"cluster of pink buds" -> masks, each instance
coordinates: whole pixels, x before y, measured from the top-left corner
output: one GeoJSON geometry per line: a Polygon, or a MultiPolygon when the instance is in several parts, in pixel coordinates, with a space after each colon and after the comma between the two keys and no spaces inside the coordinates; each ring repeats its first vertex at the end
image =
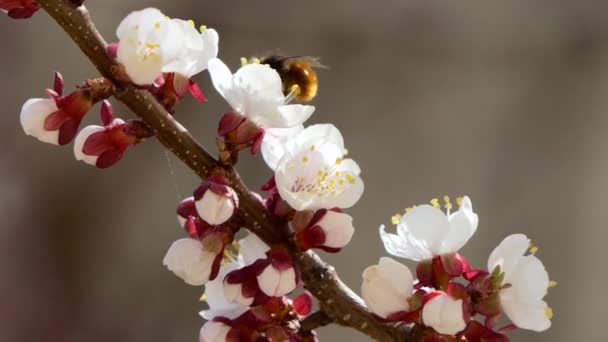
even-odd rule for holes
{"type": "Polygon", "coordinates": [[[387,257],[381,258],[379,264],[368,267],[363,273],[362,296],[369,309],[382,321],[413,323],[421,327],[422,341],[435,342],[462,340],[473,342],[493,341],[497,342],[508,341],[505,333],[516,328],[540,331],[548,329],[553,312],[543,300],[548,288],[556,284],[549,279],[543,264],[534,254],[537,250],[524,235],[517,234],[507,237],[490,255],[487,270],[472,269],[458,251],[477,230],[478,218],[468,197],[457,199],[460,208],[452,213],[452,205],[448,196],[444,197],[446,213],[442,212],[438,199],[431,200],[431,205],[422,205],[407,209],[405,215],[397,214],[392,219],[397,226],[397,234],[387,233],[383,225],[379,230],[386,249],[390,254],[416,261],[417,282],[407,266],[387,257]],[[514,323],[504,326],[496,326],[503,312],[514,323]]]}
{"type": "Polygon", "coordinates": [[[164,265],[187,283],[191,285],[202,285],[217,277],[226,247],[232,244],[236,229],[226,222],[231,218],[238,207],[238,197],[234,190],[228,186],[225,178],[218,176],[213,176],[199,186],[194,192],[193,196],[185,199],[178,205],[177,212],[179,222],[190,237],[175,241],[168,251],[163,261],[164,265]]]}
{"type": "Polygon", "coordinates": [[[39,4],[34,0],[0,0],[0,10],[6,12],[9,17],[16,19],[23,19],[30,18],[34,13],[40,9],[39,4]]]}
{"type": "Polygon", "coordinates": [[[310,294],[303,294],[294,300],[284,297],[271,298],[263,304],[251,308],[236,318],[214,317],[202,326],[200,333],[200,342],[215,341],[287,341],[300,342],[317,341],[316,336],[313,331],[300,331],[299,320],[310,312],[310,307],[299,303],[304,302],[310,302],[310,294]]]}
{"type": "Polygon", "coordinates": [[[71,142],[76,137],[73,150],[76,159],[99,168],[106,168],[112,166],[122,158],[128,148],[138,143],[143,139],[152,135],[149,129],[143,122],[136,120],[125,121],[119,118],[115,118],[111,104],[105,99],[111,95],[113,87],[109,80],[103,78],[92,80],[88,80],[76,90],[63,97],[64,82],[61,74],[56,72],[53,89],[48,89],[49,99],[32,98],[26,101],[22,108],[20,118],[24,132],[43,142],[56,145],[65,145],[71,142]],[[103,100],[100,113],[100,120],[104,126],[91,125],[84,128],[78,133],[81,121],[94,104],[103,100]]]}

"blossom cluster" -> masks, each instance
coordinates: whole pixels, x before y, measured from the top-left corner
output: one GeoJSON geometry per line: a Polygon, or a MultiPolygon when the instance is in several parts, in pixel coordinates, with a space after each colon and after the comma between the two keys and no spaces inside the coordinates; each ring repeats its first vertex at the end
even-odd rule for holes
{"type": "MultiPolygon", "coordinates": [[[[288,228],[288,240],[269,245],[247,230],[239,216],[241,198],[247,190],[236,187],[226,175],[226,168],[219,167],[176,207],[178,221],[186,236],[173,242],[162,261],[163,265],[190,286],[205,286],[204,298],[210,308],[200,313],[206,321],[200,332],[200,341],[311,341],[316,339],[314,332],[300,330],[300,320],[310,313],[313,302],[308,292],[295,296],[301,284],[299,265],[293,258],[294,253],[315,249],[336,254],[350,242],[355,230],[352,217],[345,212],[359,201],[365,189],[360,167],[349,155],[341,132],[332,124],[304,125],[315,112],[315,106],[295,102],[308,102],[312,95],[300,96],[303,90],[317,87],[289,83],[274,64],[257,59],[245,60],[235,73],[218,57],[219,33],[204,26],[197,28],[193,21],[170,18],[153,7],[128,14],[116,29],[118,41],[108,46],[107,54],[116,61],[116,80],[149,91],[170,114],[188,92],[201,102],[207,101],[193,77],[207,69],[214,88],[227,102],[230,109],[219,118],[217,137],[220,163],[228,167],[236,163],[239,152],[248,149],[255,156],[259,151],[273,175],[262,188],[266,196],[254,194],[268,214],[288,228]]],[[[459,251],[477,230],[478,218],[468,197],[457,199],[459,207],[455,212],[447,196],[443,211],[437,198],[427,204],[408,208],[405,214],[392,217],[398,234],[388,233],[383,225],[379,234],[389,254],[417,262],[415,279],[408,267],[388,257],[365,269],[361,291],[364,302],[378,320],[414,324],[422,328],[422,341],[508,341],[504,333],[515,328],[542,331],[550,327],[552,311],[543,299],[553,284],[526,235],[517,234],[507,237],[490,255],[486,269],[473,269],[459,251]],[[497,321],[504,312],[513,324],[497,328],[497,321]]],[[[124,157],[127,150],[152,134],[141,121],[116,119],[111,104],[105,99],[112,95],[113,86],[109,80],[90,80],[65,97],[63,77],[57,73],[48,99],[30,99],[22,106],[21,123],[25,133],[49,144],[64,145],[74,140],[75,159],[100,168],[112,166],[124,157]],[[80,126],[85,114],[101,101],[100,125],[80,126]]],[[[0,8],[16,19],[31,16],[39,7],[34,1],[0,1],[0,8]]]]}
{"type": "Polygon", "coordinates": [[[477,230],[478,218],[468,197],[458,198],[459,209],[451,213],[452,204],[446,195],[444,213],[437,198],[430,203],[409,208],[404,215],[393,216],[397,234],[387,233],[384,226],[380,226],[380,235],[388,254],[418,262],[416,272],[417,282],[408,267],[388,257],[382,257],[377,265],[369,266],[363,273],[362,295],[366,304],[379,319],[394,322],[414,323],[427,327],[423,334],[423,341],[452,341],[452,336],[469,341],[509,341],[504,333],[516,328],[543,331],[550,327],[553,312],[543,299],[549,287],[554,286],[555,282],[550,281],[544,265],[534,254],[537,249],[524,234],[515,234],[507,237],[496,247],[489,257],[486,269],[472,269],[466,259],[458,253],[477,230]],[[497,327],[498,320],[503,312],[513,323],[502,327],[497,327]],[[475,317],[484,318],[481,322],[475,317]]]}

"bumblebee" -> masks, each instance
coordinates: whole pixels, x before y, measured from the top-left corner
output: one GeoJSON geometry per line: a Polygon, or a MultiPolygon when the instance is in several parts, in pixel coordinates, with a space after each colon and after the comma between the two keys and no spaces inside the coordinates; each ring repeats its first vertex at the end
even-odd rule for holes
{"type": "Polygon", "coordinates": [[[260,60],[260,64],[266,64],[279,73],[283,84],[283,91],[286,96],[293,96],[298,102],[309,102],[316,96],[318,89],[318,81],[317,74],[314,68],[322,67],[318,58],[307,56],[292,56],[288,57],[277,55],[271,55],[260,60]]]}

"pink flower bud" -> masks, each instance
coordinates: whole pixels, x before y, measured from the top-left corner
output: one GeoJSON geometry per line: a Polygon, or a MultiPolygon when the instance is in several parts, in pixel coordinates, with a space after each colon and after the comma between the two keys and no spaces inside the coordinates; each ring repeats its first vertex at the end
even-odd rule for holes
{"type": "Polygon", "coordinates": [[[222,342],[226,341],[229,333],[232,328],[224,323],[217,321],[209,321],[203,325],[200,331],[199,338],[199,342],[222,342]]]}
{"type": "Polygon", "coordinates": [[[377,265],[370,266],[363,271],[363,281],[361,291],[363,299],[370,310],[377,315],[386,319],[399,312],[409,312],[411,308],[408,300],[413,295],[413,277],[409,269],[404,265],[388,257],[382,257],[377,265]]]}
{"type": "Polygon", "coordinates": [[[294,309],[295,312],[300,316],[307,316],[311,311],[313,303],[312,299],[312,295],[307,291],[300,295],[295,298],[292,305],[294,309]]]}
{"type": "Polygon", "coordinates": [[[57,145],[65,145],[73,140],[77,132],[83,117],[94,104],[90,89],[86,88],[79,89],[66,96],[62,96],[63,86],[63,81],[60,74],[56,72],[54,90],[46,90],[51,98],[47,99],[34,98],[29,100],[23,105],[20,116],[20,120],[25,134],[33,136],[44,142],[57,145]]]}
{"type": "Polygon", "coordinates": [[[0,0],[0,11],[3,11],[7,13],[9,17],[16,19],[25,19],[31,17],[34,13],[40,9],[40,7],[35,0],[0,0]]]}
{"type": "Polygon", "coordinates": [[[234,149],[239,150],[247,148],[251,148],[251,153],[255,155],[258,151],[262,142],[264,135],[264,129],[261,128],[245,116],[234,112],[230,112],[225,114],[224,114],[220,120],[217,135],[224,138],[227,145],[234,149]]]}
{"type": "Polygon", "coordinates": [[[423,323],[427,326],[432,328],[440,334],[451,335],[455,335],[464,330],[466,326],[465,317],[463,309],[463,301],[460,299],[457,300],[444,293],[442,293],[429,300],[423,307],[422,315],[423,323]]]}
{"type": "Polygon", "coordinates": [[[293,291],[296,288],[299,281],[299,277],[290,256],[284,251],[271,251],[267,253],[268,257],[265,267],[262,268],[257,277],[258,284],[263,293],[272,297],[278,297],[286,295],[293,291]]]}
{"type": "Polygon", "coordinates": [[[133,145],[139,143],[140,139],[130,133],[129,123],[125,123],[122,119],[114,119],[111,106],[109,102],[104,100],[101,111],[101,115],[104,126],[91,125],[84,128],[77,136],[74,145],[74,153],[77,160],[81,160],[88,164],[101,168],[106,168],[112,166],[121,159],[128,148],[133,145]]]}
{"type": "Polygon", "coordinates": [[[183,75],[172,72],[171,73],[167,73],[158,78],[152,86],[150,90],[158,100],[170,113],[174,113],[176,106],[188,92],[197,100],[203,103],[207,101],[197,83],[193,80],[183,75]]]}
{"type": "Polygon", "coordinates": [[[351,216],[336,210],[321,209],[316,212],[306,227],[296,232],[296,236],[303,251],[311,248],[319,248],[329,252],[337,252],[349,243],[354,232],[351,216]]]}
{"type": "Polygon", "coordinates": [[[231,218],[238,206],[238,197],[235,191],[227,185],[227,181],[222,177],[210,177],[207,181],[203,182],[194,192],[195,207],[199,215],[203,220],[212,225],[218,225],[222,224],[231,218]]]}

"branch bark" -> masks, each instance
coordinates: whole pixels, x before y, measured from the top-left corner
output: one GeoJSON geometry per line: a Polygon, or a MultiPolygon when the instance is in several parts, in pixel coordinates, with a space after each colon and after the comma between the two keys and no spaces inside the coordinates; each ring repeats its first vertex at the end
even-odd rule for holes
{"type": "Polygon", "coordinates": [[[375,319],[365,307],[359,297],[339,279],[333,267],[322,261],[318,255],[311,251],[301,252],[289,241],[288,230],[285,222],[269,214],[260,202],[252,194],[232,167],[222,165],[191,136],[188,131],[167,112],[150,93],[121,82],[114,77],[114,71],[118,64],[106,54],[107,44],[95,27],[86,8],[71,0],[37,0],[41,6],[63,29],[81,49],[103,76],[111,80],[116,88],[115,97],[122,102],[151,127],[158,140],[204,180],[213,173],[219,173],[227,177],[241,200],[237,218],[249,229],[270,245],[281,245],[285,246],[301,269],[304,286],[318,299],[321,309],[330,321],[355,329],[379,341],[418,341],[417,332],[411,326],[382,323],[375,319]]]}

